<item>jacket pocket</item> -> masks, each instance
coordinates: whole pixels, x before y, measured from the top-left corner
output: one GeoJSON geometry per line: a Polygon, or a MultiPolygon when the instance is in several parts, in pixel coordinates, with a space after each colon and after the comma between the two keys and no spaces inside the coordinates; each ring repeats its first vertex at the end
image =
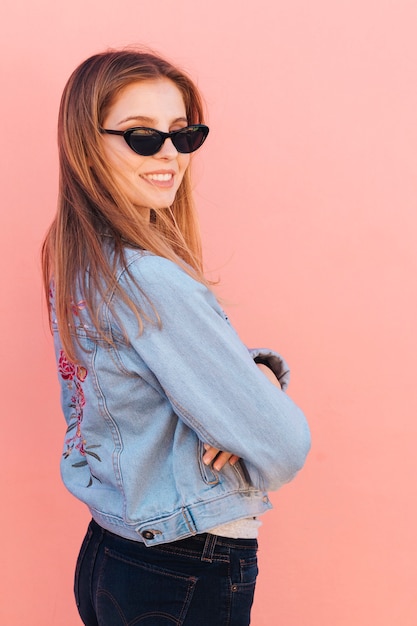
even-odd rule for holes
{"type": "Polygon", "coordinates": [[[219,483],[219,477],[218,473],[213,470],[211,466],[208,466],[203,463],[203,456],[205,452],[204,446],[202,441],[198,440],[198,448],[197,452],[198,456],[198,462],[200,470],[201,476],[204,482],[209,485],[215,485],[219,483]]]}
{"type": "Polygon", "coordinates": [[[244,489],[252,488],[252,486],[249,475],[243,460],[239,459],[233,466],[233,469],[237,476],[240,484],[244,489]]]}

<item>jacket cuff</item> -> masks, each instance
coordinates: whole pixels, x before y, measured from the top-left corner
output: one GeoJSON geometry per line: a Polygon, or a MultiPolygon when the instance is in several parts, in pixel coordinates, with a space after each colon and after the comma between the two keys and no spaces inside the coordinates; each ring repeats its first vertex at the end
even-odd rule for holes
{"type": "Polygon", "coordinates": [[[249,352],[256,364],[257,362],[265,365],[271,369],[280,383],[282,391],[285,391],[288,386],[290,378],[290,370],[288,365],[281,355],[279,353],[263,348],[250,348],[249,352]]]}

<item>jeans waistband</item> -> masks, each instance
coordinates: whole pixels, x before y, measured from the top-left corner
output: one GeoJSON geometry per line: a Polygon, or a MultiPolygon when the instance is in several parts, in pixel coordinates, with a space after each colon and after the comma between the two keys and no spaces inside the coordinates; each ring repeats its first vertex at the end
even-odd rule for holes
{"type": "Polygon", "coordinates": [[[160,544],[152,547],[146,547],[143,542],[130,540],[113,533],[101,527],[95,520],[91,520],[90,529],[94,534],[99,533],[104,537],[113,538],[117,543],[132,547],[142,547],[146,550],[159,550],[171,552],[179,551],[191,555],[197,556],[203,561],[211,562],[216,559],[223,560],[223,557],[232,550],[257,550],[258,544],[257,539],[234,539],[208,533],[199,534],[167,543],[160,544]]]}

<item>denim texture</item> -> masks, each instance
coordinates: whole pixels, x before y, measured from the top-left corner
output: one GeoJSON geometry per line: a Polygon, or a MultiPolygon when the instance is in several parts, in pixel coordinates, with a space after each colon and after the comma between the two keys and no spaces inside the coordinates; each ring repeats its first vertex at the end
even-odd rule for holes
{"type": "Polygon", "coordinates": [[[205,534],[155,547],[147,547],[142,543],[126,540],[101,528],[93,521],[89,527],[77,561],[74,590],[80,616],[86,626],[131,626],[136,625],[165,626],[247,626],[250,622],[250,610],[252,605],[257,573],[257,543],[255,539],[228,539],[205,534]]]}
{"type": "Polygon", "coordinates": [[[100,526],[125,538],[143,542],[152,546],[203,533],[219,525],[242,518],[260,515],[271,507],[266,491],[278,489],[293,478],[303,465],[310,446],[309,430],[303,413],[290,398],[263,375],[254,362],[254,358],[269,363],[285,389],[288,379],[288,367],[280,355],[267,349],[248,350],[232,327],[212,292],[172,262],[140,250],[126,249],[126,265],[115,269],[115,279],[152,320],[155,316],[154,306],[160,318],[161,326],[147,322],[140,334],[136,317],[123,301],[112,292],[98,306],[103,328],[113,339],[113,346],[106,345],[92,325],[81,292],[73,304],[78,342],[78,364],[69,363],[63,352],[52,306],[52,317],[63,409],[67,425],[61,468],[64,483],[73,494],[89,506],[92,516],[100,526]],[[203,464],[204,443],[236,454],[241,460],[233,466],[226,464],[220,473],[203,464]]]}

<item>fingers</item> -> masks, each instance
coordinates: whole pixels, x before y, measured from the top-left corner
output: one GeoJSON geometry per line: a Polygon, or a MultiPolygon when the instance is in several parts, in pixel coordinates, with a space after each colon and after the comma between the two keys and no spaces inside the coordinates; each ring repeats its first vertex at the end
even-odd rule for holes
{"type": "Polygon", "coordinates": [[[217,456],[213,464],[213,468],[218,471],[220,471],[224,466],[231,458],[233,455],[230,453],[221,451],[217,456]]]}
{"type": "Polygon", "coordinates": [[[213,464],[213,468],[219,472],[228,461],[233,466],[239,459],[239,457],[231,453],[223,451],[213,447],[208,444],[203,444],[206,451],[203,457],[203,462],[207,465],[213,464]]]}

